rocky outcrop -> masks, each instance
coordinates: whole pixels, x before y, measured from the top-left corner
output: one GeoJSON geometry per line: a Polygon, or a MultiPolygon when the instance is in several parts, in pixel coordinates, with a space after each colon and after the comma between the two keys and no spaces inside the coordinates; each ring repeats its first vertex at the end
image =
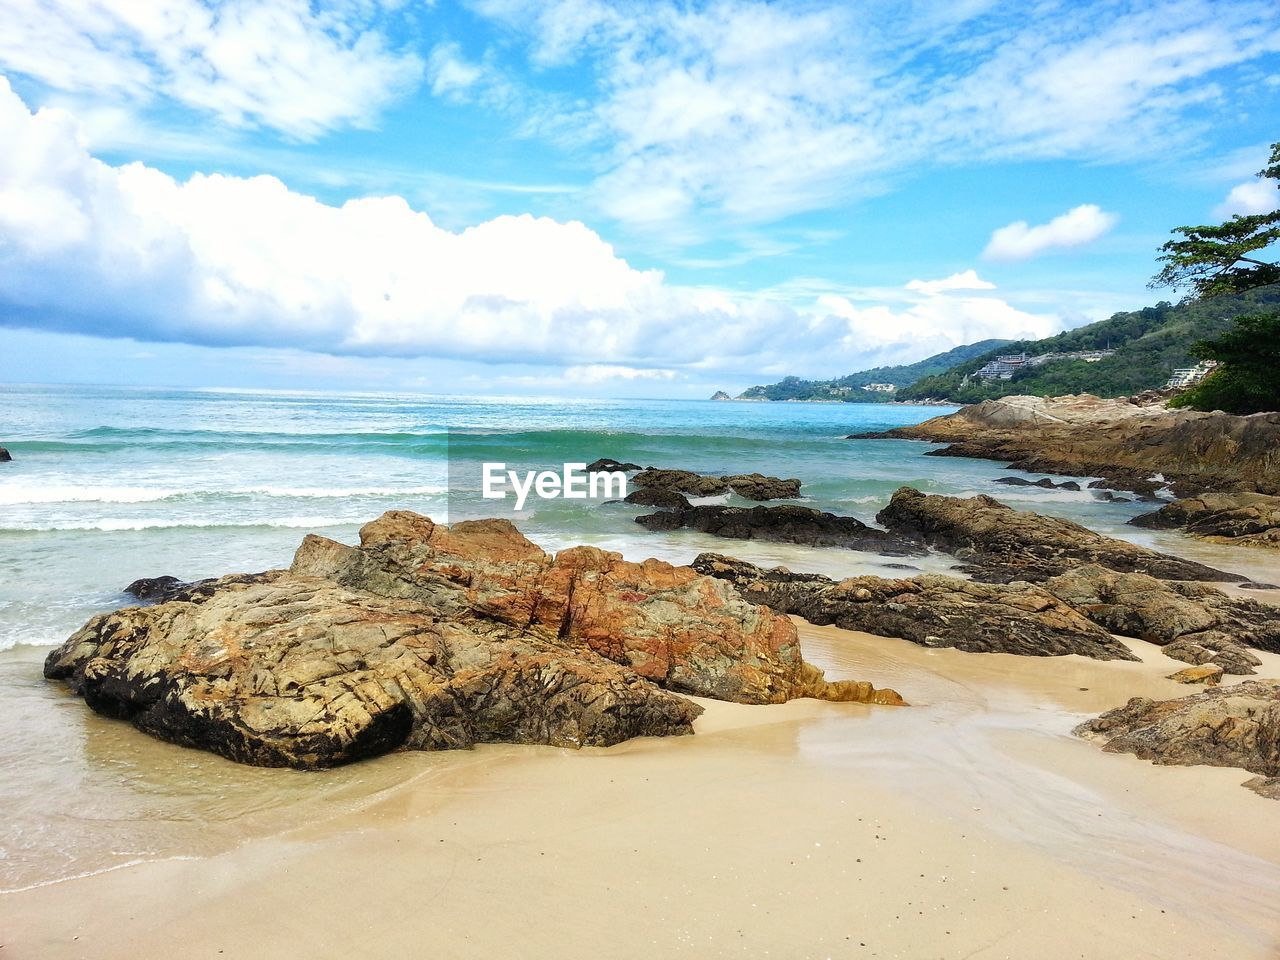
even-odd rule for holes
{"type": "Polygon", "coordinates": [[[210,582],[209,580],[186,582],[172,576],[167,575],[154,578],[140,578],[127,585],[122,592],[146,603],[158,603],[185,597],[194,588],[210,582]]]}
{"type": "Polygon", "coordinates": [[[953,553],[961,562],[960,569],[983,582],[1006,583],[1016,580],[1043,581],[1083,564],[1095,564],[1122,572],[1139,572],[1163,579],[1239,582],[1246,578],[1099,534],[1073,522],[1013,509],[986,495],[964,498],[925,494],[906,486],[894,493],[889,505],[877,514],[877,519],[893,533],[953,553]]]}
{"type": "Polygon", "coordinates": [[[1189,534],[1212,541],[1238,545],[1280,548],[1280,497],[1248,492],[1207,493],[1169,503],[1154,512],[1138,516],[1129,521],[1133,525],[1149,528],[1166,529],[1180,528],[1189,534]]]}
{"type": "Polygon", "coordinates": [[[1217,664],[1230,674],[1252,674],[1261,661],[1245,647],[1280,653],[1280,607],[1230,596],[1207,584],[1190,582],[1166,582],[1138,573],[1121,573],[1095,565],[1084,565],[1043,583],[1046,590],[1110,632],[1134,637],[1161,645],[1168,656],[1196,665],[1217,664]]]}
{"type": "Polygon", "coordinates": [[[1194,684],[1217,685],[1225,672],[1221,666],[1214,664],[1187,667],[1172,674],[1166,678],[1183,684],[1194,684]]]}
{"type": "Polygon", "coordinates": [[[94,618],[47,657],[45,676],[65,682],[94,709],[171,742],[207,749],[245,763],[306,768],[326,767],[397,749],[443,749],[499,741],[577,746],[609,745],[634,736],[688,734],[700,708],[677,694],[686,693],[747,703],[778,703],[794,697],[901,704],[897,694],[854,681],[830,682],[802,659],[793,623],[740,598],[730,585],[656,560],[629,564],[617,554],[581,546],[550,557],[504,520],[461,522],[447,528],[417,514],[393,511],[363,527],[358,548],[308,535],[288,570],[210,580],[155,606],[126,608],[94,618]]]}
{"type": "Polygon", "coordinates": [[[767,569],[717,554],[703,553],[692,562],[696,571],[734,583],[746,600],[764,604],[781,613],[795,614],[811,622],[905,639],[927,647],[950,647],[971,652],[1048,656],[1075,654],[1102,660],[1136,659],[1124,644],[1043,589],[1024,583],[1008,586],[996,586],[940,575],[926,575],[909,579],[889,579],[863,575],[837,582],[821,575],[794,573],[782,567],[767,569]]]}
{"type": "Polygon", "coordinates": [[[793,478],[782,479],[757,473],[720,476],[701,475],[687,470],[672,470],[649,468],[638,473],[631,481],[637,487],[665,489],[696,497],[715,496],[731,491],[746,499],[760,501],[795,498],[800,496],[801,480],[793,478]]]}
{"type": "Polygon", "coordinates": [[[646,469],[638,464],[618,461],[608,458],[600,458],[586,466],[586,473],[605,472],[631,472],[646,469]]]}
{"type": "Polygon", "coordinates": [[[1106,400],[1085,394],[1053,398],[1018,396],[986,401],[916,425],[852,437],[913,439],[947,443],[953,447],[935,453],[998,460],[1027,471],[1108,478],[1119,489],[1141,490],[1160,473],[1179,495],[1192,495],[1209,490],[1245,490],[1280,495],[1280,413],[1263,413],[1246,416],[1168,409],[1159,403],[1134,402],[1133,398],[1106,400]]]}
{"type": "Polygon", "coordinates": [[[992,482],[1012,486],[1032,486],[1047,489],[1059,489],[1073,491],[1078,491],[1082,489],[1079,483],[1072,481],[1057,483],[1046,477],[1035,481],[1028,480],[1020,477],[1001,477],[992,482]]]}
{"type": "Polygon", "coordinates": [[[1277,797],[1280,772],[1280,680],[1259,680],[1207,688],[1188,697],[1164,701],[1137,698],[1075,728],[1077,735],[1096,740],[1109,752],[1126,752],[1159,764],[1209,765],[1241,768],[1260,776],[1244,784],[1265,796],[1277,797]]]}
{"type": "Polygon", "coordinates": [[[713,401],[729,401],[733,399],[726,391],[717,391],[709,398],[713,401]]]}
{"type": "Polygon", "coordinates": [[[0,446],[0,462],[8,462],[12,461],[12,456],[6,448],[0,446]]]}
{"type": "Polygon", "coordinates": [[[763,506],[745,508],[716,505],[699,505],[636,517],[636,522],[651,530],[673,530],[685,527],[729,539],[774,541],[824,547],[836,547],[877,553],[884,556],[921,556],[927,552],[923,547],[904,538],[867,525],[853,517],[836,515],[811,508],[791,505],[763,506]]]}

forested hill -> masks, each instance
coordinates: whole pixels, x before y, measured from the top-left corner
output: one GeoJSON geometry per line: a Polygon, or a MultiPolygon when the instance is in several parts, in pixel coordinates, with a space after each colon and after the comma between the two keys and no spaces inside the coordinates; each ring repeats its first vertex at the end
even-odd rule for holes
{"type": "Polygon", "coordinates": [[[890,384],[900,388],[932,375],[942,373],[956,365],[992,351],[1002,350],[1009,341],[991,339],[964,345],[908,365],[886,366],[853,373],[837,379],[817,381],[792,376],[774,384],[751,387],[739,395],[739,399],[792,400],[835,400],[847,402],[885,402],[899,398],[897,393],[863,390],[867,384],[890,384]]]}
{"type": "Polygon", "coordinates": [[[1011,342],[963,361],[944,372],[926,376],[896,392],[896,400],[943,399],[966,403],[1015,394],[1048,396],[1085,392],[1105,397],[1124,396],[1163,386],[1174,369],[1194,364],[1189,349],[1195,341],[1212,337],[1231,327],[1235,316],[1280,309],[1280,286],[1270,286],[1236,296],[1225,296],[1175,305],[1165,302],[1137,311],[1117,313],[1110,318],[1040,340],[1011,342]],[[1109,349],[1116,353],[1095,363],[1077,359],[1056,360],[1020,371],[1007,381],[964,380],[997,355],[1024,353],[1029,355],[1109,349]]]}

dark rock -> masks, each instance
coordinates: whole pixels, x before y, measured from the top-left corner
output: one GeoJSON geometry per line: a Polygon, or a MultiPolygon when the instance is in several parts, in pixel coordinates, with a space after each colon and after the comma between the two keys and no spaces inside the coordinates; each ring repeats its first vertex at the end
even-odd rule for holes
{"type": "Polygon", "coordinates": [[[303,542],[290,569],[206,581],[185,598],[147,607],[128,607],[94,618],[46,658],[45,677],[63,681],[93,709],[166,740],[258,765],[321,768],[399,749],[445,749],[495,741],[607,746],[634,736],[687,734],[701,709],[678,692],[748,703],[777,703],[796,697],[901,704],[898,695],[857,681],[830,682],[802,659],[793,623],[741,598],[731,586],[658,560],[628,563],[618,554],[580,546],[550,557],[504,520],[471,521],[445,527],[417,514],[393,510],[363,528],[358,548],[310,535],[303,542]]]}
{"type": "Polygon", "coordinates": [[[878,553],[887,556],[920,556],[928,553],[924,548],[903,538],[869,526],[854,518],[794,505],[760,506],[745,508],[716,505],[700,505],[636,518],[636,522],[652,530],[673,530],[685,527],[724,538],[794,543],[812,546],[837,547],[878,553]]]}
{"type": "Polygon", "coordinates": [[[175,577],[166,575],[154,578],[139,578],[128,585],[121,591],[147,603],[159,603],[188,596],[193,588],[211,582],[207,580],[188,582],[181,581],[175,577]]]}
{"type": "Polygon", "coordinates": [[[0,462],[9,462],[12,460],[12,456],[6,448],[0,446],[0,462]]]}
{"type": "Polygon", "coordinates": [[[1156,511],[1133,518],[1129,522],[1136,526],[1159,529],[1184,529],[1188,534],[1213,541],[1248,546],[1280,548],[1280,497],[1248,492],[1207,493],[1166,504],[1156,511]]]}
{"type": "Polygon", "coordinates": [[[1120,503],[1127,503],[1132,502],[1131,498],[1117,496],[1109,490],[1105,490],[1100,493],[1095,494],[1095,498],[1103,502],[1120,503]]]}
{"type": "Polygon", "coordinates": [[[1057,483],[1046,477],[1036,481],[1032,481],[1019,477],[1001,477],[992,482],[1014,486],[1033,486],[1048,489],[1060,489],[1078,491],[1082,489],[1076,481],[1065,481],[1061,483],[1057,483]]]}
{"type": "Polygon", "coordinates": [[[785,479],[763,475],[758,473],[721,476],[707,476],[684,470],[670,470],[649,468],[636,475],[631,481],[638,487],[670,489],[694,497],[716,496],[731,490],[746,499],[759,501],[797,498],[800,494],[801,481],[795,478],[785,479]]]}
{"type": "Polygon", "coordinates": [[[1239,589],[1258,590],[1280,590],[1280,585],[1269,583],[1248,581],[1236,585],[1239,589]]]}
{"type": "Polygon", "coordinates": [[[682,494],[671,489],[655,487],[651,488],[642,487],[629,493],[622,501],[630,504],[663,509],[678,509],[691,507],[688,499],[682,494]]]}
{"type": "Polygon", "coordinates": [[[799,615],[810,622],[905,639],[927,647],[951,647],[970,652],[994,652],[1033,656],[1078,654],[1096,659],[1136,659],[1125,645],[1044,590],[1026,583],[996,586],[935,574],[906,579],[860,576],[837,582],[817,574],[793,573],[782,567],[767,569],[717,554],[703,553],[692,562],[696,571],[733,582],[746,600],[764,604],[778,612],[799,615]]]}
{"type": "Polygon", "coordinates": [[[733,399],[729,394],[724,391],[717,391],[709,398],[713,401],[729,401],[733,399]]]}
{"type": "Polygon", "coordinates": [[[1126,752],[1159,764],[1208,765],[1240,768],[1260,776],[1244,784],[1264,795],[1276,799],[1275,778],[1280,777],[1280,680],[1255,680],[1229,685],[1212,687],[1183,698],[1161,701],[1138,697],[1077,727],[1075,734],[1100,742],[1108,752],[1126,752]]]}
{"type": "Polygon", "coordinates": [[[894,493],[889,505],[877,514],[877,519],[894,533],[954,554],[961,562],[960,569],[981,581],[1003,583],[1021,579],[1037,582],[1062,574],[1081,564],[1096,564],[1122,572],[1140,572],[1164,579],[1240,582],[1246,578],[1099,534],[1071,521],[1015,510],[984,494],[969,499],[927,494],[905,486],[894,493]]]}
{"type": "Polygon", "coordinates": [[[638,471],[646,469],[635,463],[621,462],[607,458],[601,458],[586,466],[586,473],[605,472],[627,472],[638,471]]]}

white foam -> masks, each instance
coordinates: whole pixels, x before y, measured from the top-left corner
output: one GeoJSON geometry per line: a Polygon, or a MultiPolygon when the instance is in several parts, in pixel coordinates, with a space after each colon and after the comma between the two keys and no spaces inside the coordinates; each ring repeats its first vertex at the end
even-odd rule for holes
{"type": "Polygon", "coordinates": [[[79,521],[63,521],[17,527],[0,527],[0,531],[9,532],[88,531],[116,532],[155,529],[276,527],[291,528],[318,528],[364,523],[368,518],[353,518],[321,516],[293,516],[256,520],[247,518],[239,521],[213,521],[156,519],[144,520],[129,518],[108,518],[79,521]]]}
{"type": "Polygon", "coordinates": [[[310,487],[252,486],[221,489],[181,489],[157,487],[48,484],[0,484],[0,505],[48,504],[57,503],[138,503],[157,502],[185,496],[256,496],[294,498],[335,499],[362,496],[386,497],[431,495],[445,493],[448,488],[442,485],[428,485],[409,487],[310,487]]]}

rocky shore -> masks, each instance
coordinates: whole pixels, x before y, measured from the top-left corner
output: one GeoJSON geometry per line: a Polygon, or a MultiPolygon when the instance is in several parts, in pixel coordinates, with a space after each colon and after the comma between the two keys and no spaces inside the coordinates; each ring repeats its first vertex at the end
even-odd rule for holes
{"type": "Polygon", "coordinates": [[[1166,483],[1181,497],[1209,491],[1246,491],[1280,495],[1280,413],[1263,413],[1246,416],[1167,409],[1161,402],[1148,403],[1135,398],[1108,400],[1084,394],[1052,398],[1017,396],[985,401],[917,425],[853,436],[849,439],[914,439],[949,444],[930,455],[970,457],[1003,461],[1013,468],[1036,472],[1105,478],[1111,489],[1148,493],[1166,483]]]}
{"type": "Polygon", "coordinates": [[[1248,492],[1231,493],[1208,493],[1172,502],[1153,512],[1136,517],[1128,522],[1136,526],[1159,529],[1180,529],[1193,536],[1215,542],[1244,546],[1280,548],[1280,497],[1248,492]]]}
{"type": "Polygon", "coordinates": [[[289,569],[203,581],[186,589],[168,580],[152,581],[152,594],[166,602],[98,615],[48,656],[44,676],[64,682],[95,711],[129,721],[146,733],[255,765],[323,768],[399,749],[446,749],[499,740],[565,746],[610,745],[632,737],[688,734],[700,708],[679,693],[753,704],[778,703],[797,697],[900,705],[898,694],[856,681],[830,682],[802,659],[794,625],[783,616],[741,599],[730,584],[658,561],[628,563],[617,554],[582,546],[550,557],[505,520],[471,521],[445,527],[417,514],[393,510],[362,528],[358,547],[308,535],[289,569]]]}

